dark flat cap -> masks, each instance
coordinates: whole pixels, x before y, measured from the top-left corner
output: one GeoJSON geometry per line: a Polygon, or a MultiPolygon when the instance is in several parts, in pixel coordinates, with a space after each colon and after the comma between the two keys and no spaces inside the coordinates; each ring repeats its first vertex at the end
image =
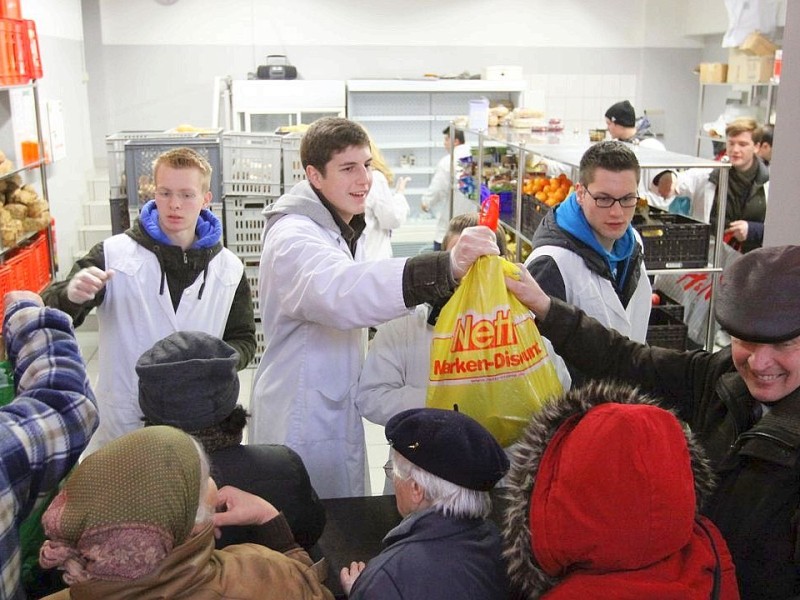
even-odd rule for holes
{"type": "Polygon", "coordinates": [[[239,355],[232,347],[217,337],[202,332],[180,331],[172,334],[157,342],[138,359],[135,369],[139,377],[139,405],[147,420],[156,425],[169,425],[190,432],[198,431],[216,424],[228,417],[237,404],[239,392],[239,381],[236,369],[239,355]]]}
{"type": "Polygon", "coordinates": [[[605,116],[613,122],[625,127],[634,127],[636,121],[634,108],[628,100],[624,100],[616,103],[607,109],[605,116]]]}
{"type": "Polygon", "coordinates": [[[800,246],[782,246],[756,249],[729,263],[722,273],[715,313],[717,321],[730,335],[746,341],[758,343],[778,343],[800,336],[800,246]]]}
{"type": "Polygon", "coordinates": [[[488,491],[504,476],[509,467],[509,462],[503,450],[490,433],[475,420],[459,412],[429,408],[417,408],[401,412],[391,418],[386,425],[385,434],[393,449],[415,465],[434,475],[463,487],[481,491],[488,491]]]}

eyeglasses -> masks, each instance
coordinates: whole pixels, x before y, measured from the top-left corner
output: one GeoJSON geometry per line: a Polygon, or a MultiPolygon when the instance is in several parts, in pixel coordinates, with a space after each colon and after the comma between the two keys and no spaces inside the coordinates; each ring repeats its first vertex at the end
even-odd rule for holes
{"type": "Polygon", "coordinates": [[[630,208],[636,206],[640,199],[637,195],[629,195],[619,198],[615,198],[608,196],[604,196],[596,197],[585,187],[582,189],[594,200],[597,207],[602,208],[609,208],[613,206],[615,202],[619,202],[620,206],[624,208],[630,208]]]}
{"type": "Polygon", "coordinates": [[[389,460],[383,467],[387,479],[393,479],[394,475],[394,470],[393,463],[389,460]]]}

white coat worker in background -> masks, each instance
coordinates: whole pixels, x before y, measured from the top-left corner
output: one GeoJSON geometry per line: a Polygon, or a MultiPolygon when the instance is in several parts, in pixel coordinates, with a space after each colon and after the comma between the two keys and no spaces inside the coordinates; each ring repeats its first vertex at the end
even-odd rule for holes
{"type": "Polygon", "coordinates": [[[367,480],[363,422],[353,402],[366,348],[365,328],[402,316],[416,305],[450,297],[458,281],[480,255],[499,254],[494,233],[487,227],[468,228],[451,252],[430,252],[415,257],[365,261],[362,237],[366,197],[372,182],[371,158],[368,135],[358,124],[343,118],[326,118],[315,121],[303,137],[300,153],[307,178],[265,210],[266,222],[259,274],[260,309],[265,338],[264,352],[255,376],[251,405],[250,443],[283,443],[301,455],[320,498],[364,496],[367,480]]]}
{"type": "MultiPolygon", "coordinates": [[[[638,201],[639,164],[635,154],[629,145],[615,141],[603,141],[589,147],[581,158],[575,192],[545,215],[532,237],[533,250],[524,265],[547,293],[579,307],[605,325],[638,342],[645,343],[652,302],[652,291],[645,267],[642,240],[631,224],[638,201]]],[[[583,375],[570,364],[573,383],[583,382],[583,375]]]]}
{"type": "Polygon", "coordinates": [[[456,129],[453,135],[453,149],[455,174],[451,174],[450,139],[450,127],[443,129],[444,139],[444,146],[447,152],[439,161],[428,188],[423,195],[419,205],[423,212],[431,212],[437,216],[437,225],[435,233],[433,246],[434,250],[441,250],[444,236],[448,229],[450,219],[456,215],[475,211],[476,205],[468,200],[455,185],[453,200],[453,211],[450,215],[450,188],[458,178],[460,159],[471,156],[471,148],[465,141],[464,131],[456,129]]]}
{"type": "Polygon", "coordinates": [[[373,140],[369,140],[372,157],[372,185],[366,199],[365,213],[366,227],[364,232],[366,257],[370,260],[389,258],[393,256],[391,244],[392,230],[399,228],[406,222],[409,211],[409,206],[404,194],[409,177],[401,177],[397,179],[395,189],[390,189],[395,183],[393,174],[373,140]]]}

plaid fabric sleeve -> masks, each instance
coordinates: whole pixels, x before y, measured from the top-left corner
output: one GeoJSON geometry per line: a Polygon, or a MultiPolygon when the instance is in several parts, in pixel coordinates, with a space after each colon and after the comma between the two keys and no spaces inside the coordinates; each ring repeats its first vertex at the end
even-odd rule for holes
{"type": "Polygon", "coordinates": [[[20,301],[11,306],[6,315],[3,332],[9,359],[14,367],[17,395],[12,403],[0,409],[0,566],[0,600],[19,597],[19,542],[17,528],[33,507],[53,489],[76,462],[98,424],[95,402],[69,316],[56,309],[39,307],[28,301],[20,301]]]}

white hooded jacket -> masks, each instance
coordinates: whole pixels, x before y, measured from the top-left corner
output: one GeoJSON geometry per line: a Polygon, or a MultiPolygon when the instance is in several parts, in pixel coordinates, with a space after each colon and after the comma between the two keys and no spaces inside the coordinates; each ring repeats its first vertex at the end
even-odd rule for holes
{"type": "Polygon", "coordinates": [[[402,286],[406,257],[364,262],[363,238],[358,241],[354,258],[339,228],[308,182],[303,181],[265,210],[266,222],[259,274],[260,311],[265,340],[265,349],[254,379],[249,437],[250,443],[280,443],[289,446],[301,456],[309,472],[313,486],[322,498],[364,495],[366,482],[364,431],[354,400],[366,348],[364,328],[407,314],[402,286]]]}

